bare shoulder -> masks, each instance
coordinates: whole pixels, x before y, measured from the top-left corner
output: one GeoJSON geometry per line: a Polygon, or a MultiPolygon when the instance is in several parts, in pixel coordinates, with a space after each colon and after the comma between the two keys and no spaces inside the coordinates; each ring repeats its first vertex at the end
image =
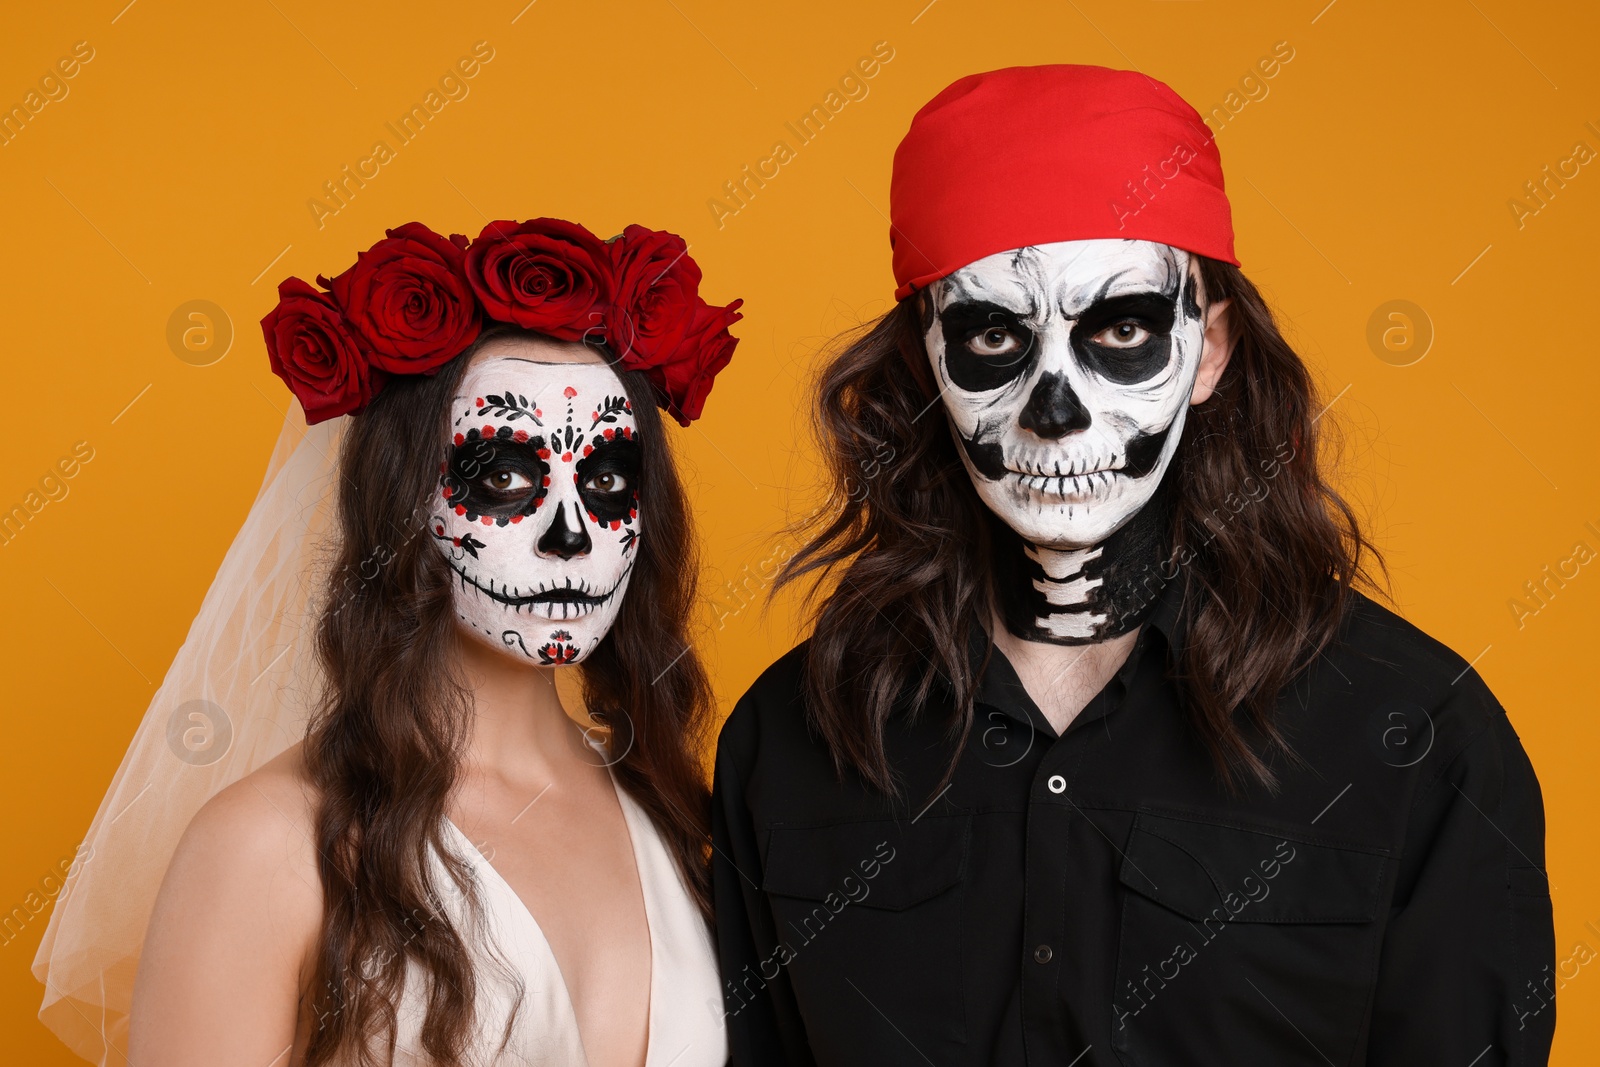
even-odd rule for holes
{"type": "Polygon", "coordinates": [[[297,746],[213,797],[190,822],[172,859],[153,910],[136,981],[130,1046],[149,1062],[211,1065],[269,1061],[295,1039],[298,1005],[321,926],[322,897],[314,850],[314,801],[297,746]]]}
{"type": "Polygon", "coordinates": [[[169,880],[177,878],[203,889],[219,889],[227,885],[253,895],[265,891],[296,898],[311,890],[310,903],[321,909],[315,860],[314,795],[305,775],[300,745],[296,745],[213,797],[194,817],[181,840],[169,871],[169,880]]]}

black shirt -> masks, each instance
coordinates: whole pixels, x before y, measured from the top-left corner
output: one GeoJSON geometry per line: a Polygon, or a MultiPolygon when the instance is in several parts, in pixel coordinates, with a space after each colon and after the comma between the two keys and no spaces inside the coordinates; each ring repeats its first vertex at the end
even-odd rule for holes
{"type": "Polygon", "coordinates": [[[1183,640],[1176,586],[1141,630],[1126,664],[1058,738],[997,648],[983,677],[972,729],[947,790],[934,796],[955,744],[940,711],[891,719],[886,746],[904,787],[898,800],[876,792],[848,769],[840,780],[828,751],[806,724],[801,693],[802,644],[766,671],[738,703],[719,737],[713,815],[715,908],[733,1065],[1025,1064],[1094,1067],[1157,1065],[1543,1065],[1554,1033],[1554,946],[1540,789],[1519,740],[1492,693],[1461,657],[1364,596],[1353,605],[1341,638],[1279,697],[1277,719],[1300,761],[1276,759],[1277,793],[1247,783],[1236,796],[1220,787],[1209,756],[1185,726],[1168,662],[1183,640]]]}

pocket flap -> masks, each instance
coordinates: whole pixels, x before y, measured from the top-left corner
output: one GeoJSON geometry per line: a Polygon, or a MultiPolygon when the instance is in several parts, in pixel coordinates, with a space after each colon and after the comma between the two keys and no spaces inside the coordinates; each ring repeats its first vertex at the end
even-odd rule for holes
{"type": "Polygon", "coordinates": [[[781,827],[770,830],[762,888],[769,893],[821,901],[833,895],[859,905],[900,911],[944,892],[961,881],[965,873],[970,816],[924,817],[916,822],[887,820],[812,827],[781,827]]]}
{"type": "Polygon", "coordinates": [[[1190,919],[1267,923],[1357,923],[1376,918],[1386,859],[1384,853],[1293,839],[1269,830],[1255,830],[1141,812],[1137,813],[1118,877],[1124,886],[1190,919]]]}

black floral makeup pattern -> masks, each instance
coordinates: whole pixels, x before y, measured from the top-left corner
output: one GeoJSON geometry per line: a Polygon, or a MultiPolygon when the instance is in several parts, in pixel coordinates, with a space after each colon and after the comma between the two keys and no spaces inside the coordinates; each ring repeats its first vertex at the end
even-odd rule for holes
{"type": "Polygon", "coordinates": [[[490,394],[474,399],[478,416],[489,414],[510,422],[520,418],[527,418],[537,425],[542,426],[542,410],[528,402],[527,398],[507,390],[500,394],[490,394]]]}
{"type": "Polygon", "coordinates": [[[534,649],[542,665],[562,665],[575,662],[579,655],[580,650],[573,642],[573,635],[568,630],[558,630],[551,633],[550,638],[545,644],[534,649]]]}
{"type": "Polygon", "coordinates": [[[502,643],[508,648],[516,647],[525,657],[538,660],[539,664],[545,666],[565,665],[578,661],[581,651],[573,641],[571,631],[561,630],[554,631],[547,642],[538,646],[530,653],[521,633],[514,629],[506,629],[501,635],[502,643]]]}
{"type": "Polygon", "coordinates": [[[612,395],[606,397],[602,403],[592,414],[591,432],[603,422],[615,424],[620,414],[632,414],[631,406],[625,396],[612,395]]]}
{"type": "Polygon", "coordinates": [[[478,555],[478,550],[487,546],[469,532],[455,537],[448,535],[442,519],[434,518],[431,531],[435,540],[450,543],[449,555],[451,559],[459,560],[469,555],[476,559],[478,555]]]}

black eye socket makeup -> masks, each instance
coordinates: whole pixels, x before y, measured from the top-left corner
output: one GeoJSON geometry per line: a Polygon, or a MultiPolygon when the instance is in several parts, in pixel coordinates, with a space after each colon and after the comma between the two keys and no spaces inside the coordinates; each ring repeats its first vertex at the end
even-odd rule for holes
{"type": "Polygon", "coordinates": [[[642,454],[636,438],[619,436],[602,440],[577,464],[576,477],[580,496],[587,510],[600,522],[607,523],[627,519],[636,505],[642,454]]]}
{"type": "Polygon", "coordinates": [[[971,392],[980,392],[999,388],[1015,380],[1027,370],[1034,348],[1034,335],[1023,314],[999,304],[983,301],[963,301],[946,306],[938,315],[945,342],[945,360],[950,379],[958,388],[971,392]],[[981,355],[973,351],[970,343],[996,330],[1005,331],[1015,339],[1014,350],[991,356],[981,355]]]}
{"type": "Polygon", "coordinates": [[[1176,294],[1149,292],[1122,295],[1097,301],[1080,314],[1072,330],[1071,341],[1074,349],[1086,366],[1108,380],[1123,385],[1134,384],[1151,378],[1167,365],[1173,350],[1171,334],[1176,317],[1176,294]],[[1113,346],[1096,343],[1095,338],[1104,331],[1127,323],[1143,329],[1148,336],[1137,345],[1113,346]]]}
{"type": "Polygon", "coordinates": [[[484,439],[474,431],[450,450],[444,481],[452,505],[475,514],[499,518],[532,513],[547,493],[550,469],[544,458],[549,454],[542,437],[528,437],[520,441],[510,434],[484,439]]]}

